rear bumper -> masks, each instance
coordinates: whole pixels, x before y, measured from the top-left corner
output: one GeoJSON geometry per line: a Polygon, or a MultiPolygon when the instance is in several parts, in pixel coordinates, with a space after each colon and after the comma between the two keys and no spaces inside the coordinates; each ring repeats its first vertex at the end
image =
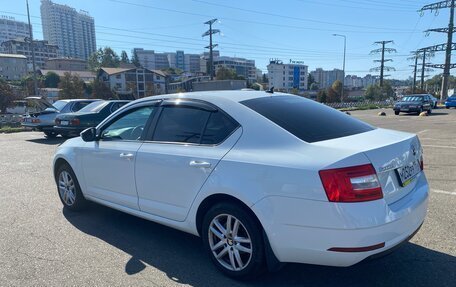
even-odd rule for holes
{"type": "Polygon", "coordinates": [[[21,126],[34,129],[34,130],[41,131],[54,131],[54,127],[51,125],[46,125],[30,123],[23,122],[22,121],[21,126]]]}
{"type": "Polygon", "coordinates": [[[302,199],[280,197],[276,196],[265,198],[253,206],[253,210],[261,221],[275,255],[280,262],[288,262],[303,263],[333,266],[351,266],[371,256],[387,251],[405,241],[422,225],[427,211],[429,188],[424,174],[418,180],[415,189],[398,201],[388,205],[383,199],[364,203],[336,203],[313,201],[302,199]],[[330,251],[330,249],[359,248],[374,247],[373,250],[358,252],[350,252],[330,251]]]}
{"type": "Polygon", "coordinates": [[[53,127],[56,132],[60,134],[70,135],[79,136],[80,133],[84,130],[88,128],[89,127],[81,127],[59,126],[55,126],[53,127]]]}

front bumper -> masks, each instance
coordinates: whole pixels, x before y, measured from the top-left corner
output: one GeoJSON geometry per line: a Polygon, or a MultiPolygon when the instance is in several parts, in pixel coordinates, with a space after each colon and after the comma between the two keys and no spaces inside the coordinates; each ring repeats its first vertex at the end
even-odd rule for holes
{"type": "Polygon", "coordinates": [[[405,108],[406,107],[394,107],[394,109],[392,110],[399,112],[404,112],[409,113],[418,112],[420,111],[420,107],[411,107],[413,108],[409,107],[405,108]]]}
{"type": "Polygon", "coordinates": [[[351,266],[373,255],[387,251],[406,240],[420,227],[423,222],[427,211],[429,188],[426,178],[423,173],[419,178],[414,190],[399,200],[388,205],[383,199],[364,203],[334,203],[276,196],[267,197],[251,207],[257,215],[264,228],[274,254],[280,262],[305,263],[332,266],[351,266]],[[378,246],[373,250],[358,252],[350,252],[328,251],[334,248],[349,248],[370,247],[378,246]]]}

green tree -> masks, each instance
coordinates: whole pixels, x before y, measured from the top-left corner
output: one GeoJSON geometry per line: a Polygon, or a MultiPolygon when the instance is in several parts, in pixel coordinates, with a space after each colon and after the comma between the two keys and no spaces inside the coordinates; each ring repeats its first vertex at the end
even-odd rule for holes
{"type": "Polygon", "coordinates": [[[384,87],[380,87],[378,84],[368,86],[365,93],[365,98],[369,100],[376,101],[380,101],[385,100],[389,98],[394,97],[394,91],[391,85],[388,81],[384,81],[383,86],[384,87]]]}
{"type": "Polygon", "coordinates": [[[263,74],[262,78],[262,82],[264,83],[268,83],[268,76],[267,78],[266,74],[263,74]]]}
{"type": "Polygon", "coordinates": [[[0,112],[3,113],[6,111],[6,108],[11,107],[15,98],[13,91],[9,85],[6,81],[0,78],[0,112]]]}
{"type": "MultiPolygon", "coordinates": [[[[20,84],[21,88],[25,95],[29,96],[31,95],[35,95],[34,89],[34,85],[33,76],[29,75],[27,75],[20,80],[20,84]]],[[[38,88],[43,88],[44,86],[44,78],[40,76],[37,75],[37,84],[38,88]]]]}
{"type": "Polygon", "coordinates": [[[126,51],[122,50],[121,53],[121,57],[120,62],[123,63],[127,64],[131,62],[130,61],[128,55],[126,51]]]}
{"type": "Polygon", "coordinates": [[[341,100],[341,94],[343,87],[342,83],[340,80],[336,80],[332,85],[332,86],[327,89],[327,99],[326,99],[328,103],[333,103],[342,101],[341,100]]]}
{"type": "Polygon", "coordinates": [[[84,98],[85,94],[84,83],[79,77],[78,75],[69,73],[70,72],[66,72],[62,78],[59,84],[59,88],[62,90],[59,93],[59,98],[62,99],[69,99],[84,98]]]}
{"type": "Polygon", "coordinates": [[[131,63],[137,67],[141,67],[141,65],[137,54],[135,50],[133,50],[131,58],[131,63]]]}
{"type": "Polygon", "coordinates": [[[242,76],[238,76],[234,70],[233,69],[229,69],[224,67],[221,67],[217,70],[216,75],[216,79],[219,80],[244,80],[246,79],[242,76]]]}
{"type": "Polygon", "coordinates": [[[313,76],[309,73],[308,76],[307,82],[307,86],[310,90],[310,88],[312,85],[312,84],[316,83],[316,82],[313,76]]]}
{"type": "Polygon", "coordinates": [[[105,83],[98,79],[96,79],[91,83],[92,85],[92,96],[93,98],[102,99],[107,99],[105,100],[116,98],[112,91],[111,90],[105,83]]]}
{"type": "Polygon", "coordinates": [[[120,59],[118,55],[109,47],[102,48],[100,48],[88,58],[88,65],[90,70],[96,72],[102,67],[109,67],[114,68],[119,67],[120,63],[120,59]]]}
{"type": "Polygon", "coordinates": [[[317,101],[321,103],[326,103],[327,101],[327,94],[325,90],[320,90],[317,94],[317,101]]]}
{"type": "Polygon", "coordinates": [[[309,87],[310,90],[314,91],[318,91],[319,89],[319,85],[315,82],[313,82],[309,87]]]}
{"type": "Polygon", "coordinates": [[[290,90],[290,93],[295,95],[299,95],[299,90],[296,88],[294,88],[290,90]]]}
{"type": "Polygon", "coordinates": [[[57,88],[60,81],[60,77],[55,72],[49,71],[51,72],[47,72],[44,78],[44,86],[47,88],[57,88]]]}

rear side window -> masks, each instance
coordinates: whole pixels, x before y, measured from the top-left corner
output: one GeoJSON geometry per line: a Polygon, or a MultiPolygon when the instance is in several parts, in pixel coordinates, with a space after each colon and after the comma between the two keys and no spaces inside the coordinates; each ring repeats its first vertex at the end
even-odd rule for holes
{"type": "Polygon", "coordinates": [[[338,138],[357,134],[373,130],[373,127],[363,122],[334,109],[308,99],[296,96],[271,96],[273,97],[251,99],[241,102],[241,103],[265,117],[297,137],[302,140],[310,143],[338,138]]]}
{"type": "Polygon", "coordinates": [[[168,106],[163,108],[158,121],[156,127],[152,140],[163,142],[188,143],[214,145],[223,142],[239,125],[219,110],[210,111],[193,107],[183,106],[168,106]]]}
{"type": "Polygon", "coordinates": [[[80,110],[86,106],[94,102],[92,101],[78,101],[80,102],[75,102],[72,107],[72,111],[75,112],[80,110]]]}

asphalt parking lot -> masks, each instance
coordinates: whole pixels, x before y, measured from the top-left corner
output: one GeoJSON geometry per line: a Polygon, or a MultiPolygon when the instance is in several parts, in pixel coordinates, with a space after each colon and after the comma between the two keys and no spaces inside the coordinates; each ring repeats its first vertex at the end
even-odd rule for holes
{"type": "Polygon", "coordinates": [[[432,189],[428,215],[424,225],[414,238],[391,255],[374,261],[364,262],[350,268],[339,268],[294,264],[290,264],[277,273],[267,274],[251,282],[243,283],[226,278],[217,271],[203,251],[199,238],[94,204],[83,213],[73,213],[62,209],[51,172],[51,159],[57,146],[63,139],[46,140],[39,132],[26,132],[14,134],[0,134],[0,286],[456,286],[456,110],[438,109],[429,118],[410,115],[394,116],[391,110],[386,110],[388,116],[382,117],[376,115],[380,110],[359,111],[351,112],[353,116],[380,127],[412,132],[419,135],[425,154],[425,170],[432,189]]]}

